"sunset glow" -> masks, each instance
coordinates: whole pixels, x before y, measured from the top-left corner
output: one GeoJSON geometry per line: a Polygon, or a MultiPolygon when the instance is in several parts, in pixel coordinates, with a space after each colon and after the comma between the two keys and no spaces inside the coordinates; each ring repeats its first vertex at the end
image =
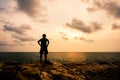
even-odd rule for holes
{"type": "Polygon", "coordinates": [[[42,34],[46,34],[46,35],[50,42],[50,44],[48,48],[49,52],[94,52],[98,51],[103,52],[109,52],[113,51],[118,52],[120,51],[120,4],[119,0],[0,0],[0,51],[3,52],[12,52],[10,51],[17,52],[15,51],[22,52],[38,52],[40,47],[39,46],[37,42],[42,36],[42,34]]]}

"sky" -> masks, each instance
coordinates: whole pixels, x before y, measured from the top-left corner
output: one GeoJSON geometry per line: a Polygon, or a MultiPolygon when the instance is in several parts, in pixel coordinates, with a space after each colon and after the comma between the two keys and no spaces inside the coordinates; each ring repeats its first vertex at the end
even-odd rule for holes
{"type": "Polygon", "coordinates": [[[49,52],[120,52],[120,1],[118,0],[0,0],[0,52],[39,52],[40,48],[40,47],[37,42],[41,37],[42,39],[42,34],[46,34],[47,38],[49,39],[50,43],[48,48],[49,52]]]}

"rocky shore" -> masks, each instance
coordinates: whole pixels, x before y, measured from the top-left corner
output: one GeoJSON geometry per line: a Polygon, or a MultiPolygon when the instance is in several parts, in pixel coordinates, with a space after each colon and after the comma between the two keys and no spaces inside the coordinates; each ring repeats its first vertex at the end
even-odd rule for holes
{"type": "Polygon", "coordinates": [[[102,62],[92,63],[88,63],[84,62],[79,64],[74,63],[68,64],[63,64],[68,67],[77,74],[80,75],[84,76],[84,80],[120,80],[120,61],[116,61],[114,62],[102,62]]]}
{"type": "Polygon", "coordinates": [[[62,64],[57,62],[52,62],[49,61],[40,63],[39,62],[33,63],[18,63],[12,62],[6,63],[0,62],[0,80],[119,80],[120,78],[120,64],[119,60],[118,62],[107,63],[105,62],[95,63],[81,63],[77,64],[77,63],[66,64],[62,64]]]}

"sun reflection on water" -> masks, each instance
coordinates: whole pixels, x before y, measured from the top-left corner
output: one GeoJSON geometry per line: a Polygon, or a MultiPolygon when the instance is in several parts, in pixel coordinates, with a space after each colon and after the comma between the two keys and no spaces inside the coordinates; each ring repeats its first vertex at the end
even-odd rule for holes
{"type": "Polygon", "coordinates": [[[69,54],[68,52],[68,57],[67,57],[70,61],[74,62],[85,61],[86,59],[86,55],[83,53],[81,53],[77,54],[79,53],[70,52],[69,54]]]}

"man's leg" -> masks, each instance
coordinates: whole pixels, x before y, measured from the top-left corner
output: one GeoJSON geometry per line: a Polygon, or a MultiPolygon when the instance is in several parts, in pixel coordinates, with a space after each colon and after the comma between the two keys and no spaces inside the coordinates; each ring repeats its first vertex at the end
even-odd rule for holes
{"type": "Polygon", "coordinates": [[[47,61],[47,58],[48,50],[45,50],[44,57],[45,55],[45,61],[47,61]]]}
{"type": "Polygon", "coordinates": [[[44,51],[40,50],[40,62],[42,62],[42,58],[43,52],[44,51]]]}
{"type": "Polygon", "coordinates": [[[45,60],[46,62],[47,60],[47,54],[46,53],[44,54],[45,60]]]}

